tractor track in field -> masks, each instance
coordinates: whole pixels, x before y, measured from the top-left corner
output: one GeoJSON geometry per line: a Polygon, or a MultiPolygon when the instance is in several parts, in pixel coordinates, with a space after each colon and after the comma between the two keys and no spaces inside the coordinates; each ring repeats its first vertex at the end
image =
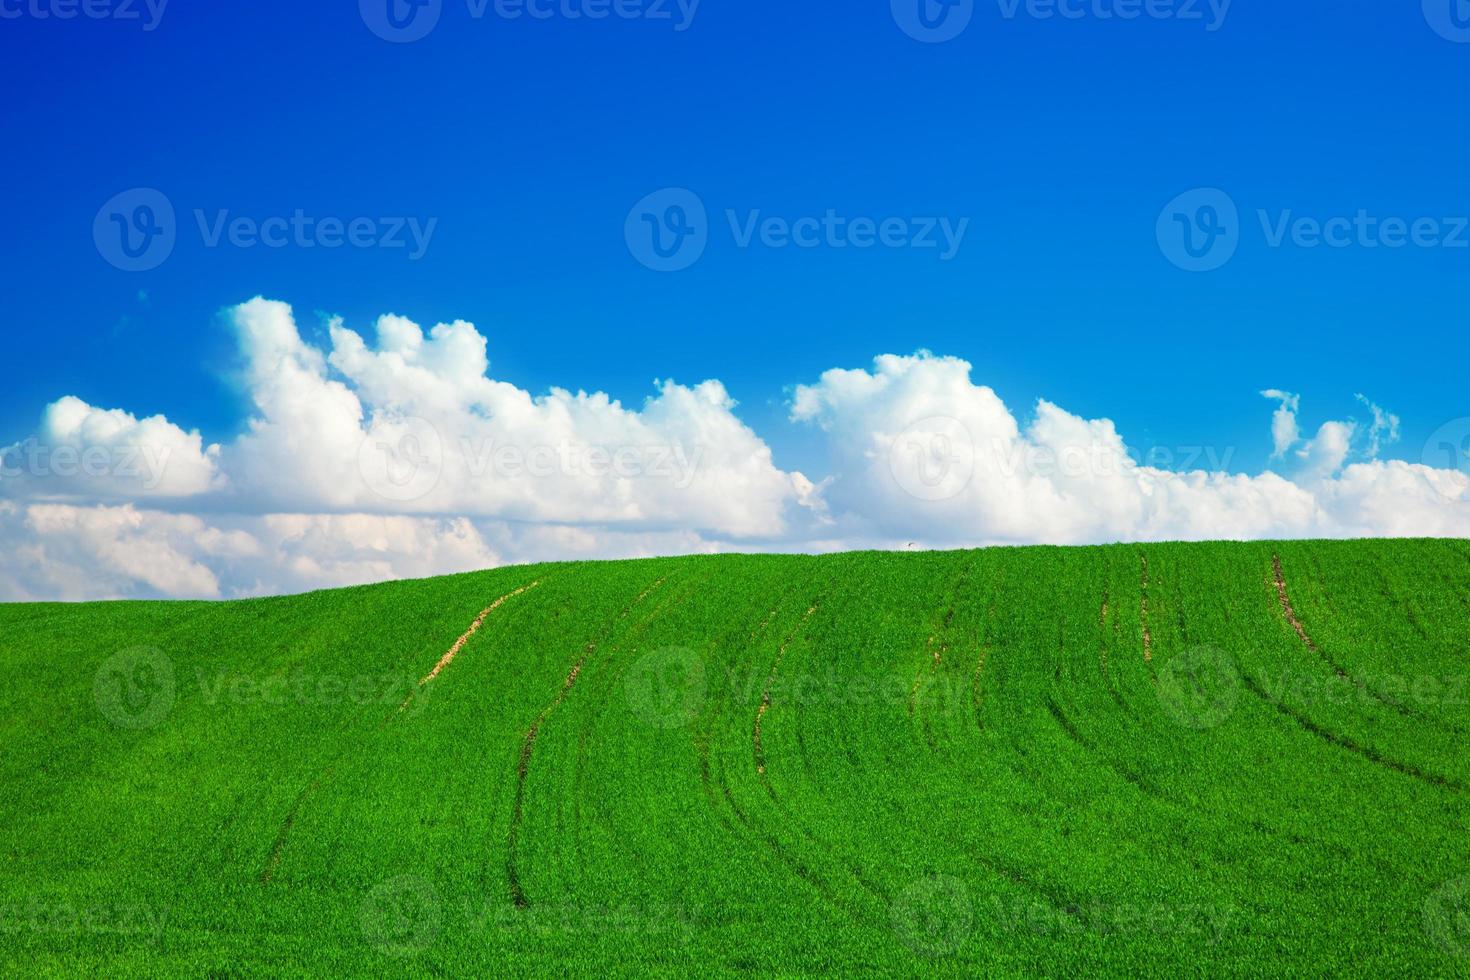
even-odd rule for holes
{"type": "Polygon", "coordinates": [[[764,778],[766,771],[766,761],[762,739],[764,717],[771,705],[772,700],[771,689],[789,647],[800,630],[817,610],[819,603],[817,599],[807,610],[798,623],[782,643],[763,687],[752,730],[752,737],[755,768],[758,775],[764,778]]]}
{"type": "MultiPolygon", "coordinates": [[[[270,853],[261,874],[262,885],[269,885],[274,878],[290,835],[304,805],[335,772],[337,765],[349,750],[345,747],[334,755],[329,763],[301,788],[289,808],[273,841],[270,853]]],[[[536,580],[498,598],[482,611],[467,629],[441,658],[433,670],[418,683],[420,687],[432,680],[463,648],[469,640],[481,627],[490,614],[505,602],[541,584],[541,580],[536,580]]],[[[416,687],[393,713],[384,717],[377,727],[381,730],[414,699],[416,687]]]]}
{"type": "Polygon", "coordinates": [[[1161,790],[1140,776],[1123,769],[1097,747],[1093,741],[1082,734],[1075,724],[1066,714],[1052,696],[1047,697],[1047,707],[1050,714],[1067,737],[1088,757],[1147,796],[1157,801],[1169,803],[1161,790]]]}
{"type": "MultiPolygon", "coordinates": [[[[768,678],[753,730],[753,744],[756,755],[756,772],[772,804],[785,816],[804,838],[834,857],[838,854],[832,844],[819,837],[789,809],[780,797],[766,773],[764,752],[761,743],[761,722],[771,704],[770,687],[777,675],[790,645],[821,604],[819,597],[808,609],[782,645],[768,678]]],[[[892,898],[881,887],[871,880],[857,863],[838,861],[839,866],[843,866],[865,891],[881,902],[890,903],[892,898]]],[[[810,778],[814,774],[806,748],[802,727],[799,723],[795,727],[797,743],[804,767],[810,778]]]]}
{"type": "Polygon", "coordinates": [[[1305,647],[1328,667],[1338,679],[1349,683],[1361,694],[1378,704],[1408,719],[1441,727],[1462,735],[1466,732],[1458,723],[1418,712],[1400,700],[1373,688],[1345,668],[1313,640],[1294,609],[1279,554],[1272,554],[1272,583],[1284,618],[1296,633],[1305,647]]]}
{"type": "Polygon", "coordinates": [[[556,697],[541,712],[524,737],[517,767],[517,785],[508,839],[506,869],[512,901],[517,908],[526,908],[530,905],[521,886],[516,861],[516,852],[520,824],[522,819],[525,787],[536,739],[542,726],[555,708],[561,704],[576,682],[586,661],[596,651],[596,645],[589,643],[580,659],[573,665],[556,697]]]}
{"type": "Polygon", "coordinates": [[[971,704],[974,712],[977,730],[984,730],[982,710],[984,700],[981,688],[981,680],[990,655],[993,649],[992,629],[995,625],[1000,586],[1004,578],[1003,572],[997,571],[990,583],[989,601],[986,608],[985,618],[981,626],[975,668],[971,676],[971,704]]]}
{"type": "MultiPolygon", "coordinates": [[[[927,663],[921,664],[912,683],[907,704],[908,713],[912,718],[916,713],[918,697],[926,673],[932,679],[937,673],[949,648],[949,642],[942,638],[947,637],[954,619],[959,601],[964,589],[973,575],[978,559],[973,557],[963,565],[959,575],[947,592],[946,611],[932,630],[926,642],[926,649],[932,653],[927,663]]],[[[932,749],[935,747],[932,733],[926,726],[925,735],[932,749]]]]}
{"type": "Polygon", "coordinates": [[[1362,758],[1382,768],[1417,780],[1431,786],[1463,792],[1470,792],[1470,787],[1458,780],[1422,769],[1412,764],[1393,759],[1370,747],[1323,727],[1283,702],[1273,697],[1248,673],[1243,673],[1242,677],[1245,689],[1283,715],[1293,720],[1305,731],[1336,747],[1362,758]]]}
{"type": "Polygon", "coordinates": [[[1152,636],[1149,623],[1150,606],[1149,599],[1150,573],[1147,555],[1140,554],[1141,562],[1141,625],[1144,662],[1152,662],[1152,636]]]}
{"type": "MultiPolygon", "coordinates": [[[[630,664],[623,661],[613,661],[608,668],[607,680],[587,694],[592,700],[578,716],[582,721],[578,734],[578,745],[590,744],[592,730],[606,714],[609,697],[602,691],[618,691],[625,685],[630,664]]],[[[702,574],[679,584],[680,591],[674,592],[619,640],[609,653],[609,657],[627,647],[629,654],[637,654],[639,647],[631,644],[661,615],[680,608],[709,583],[714,574],[702,574]]],[[[603,826],[612,827],[613,808],[605,794],[592,797],[592,805],[603,826]]],[[[582,774],[592,769],[588,756],[585,752],[574,757],[575,779],[582,779],[582,774]]],[[[616,617],[622,621],[652,592],[654,588],[649,588],[616,617]]],[[[575,798],[576,820],[581,821],[583,798],[575,798]]]]}
{"type": "MultiPolygon", "coordinates": [[[[1180,819],[1198,812],[1198,806],[1188,810],[1165,794],[1162,789],[1144,777],[1128,771],[1117,764],[1100,749],[1094,741],[1083,735],[1054,698],[1049,697],[1047,707],[1056,722],[1073,742],[1089,756],[1095,757],[1102,766],[1180,819]]],[[[1310,839],[1266,824],[1258,818],[1251,821],[1252,830],[1300,846],[1309,845],[1330,850],[1345,860],[1353,856],[1348,849],[1322,838],[1310,839]]],[[[1212,808],[1207,812],[1224,816],[1222,811],[1212,808]]]]}
{"type": "MultiPolygon", "coordinates": [[[[586,746],[592,743],[591,733],[606,713],[608,696],[599,692],[622,690],[631,664],[615,661],[607,669],[609,674],[605,682],[592,689],[588,696],[591,700],[580,713],[581,724],[578,734],[579,751],[572,761],[574,785],[582,785],[584,774],[594,769],[586,746]]],[[[614,646],[610,647],[609,657],[626,647],[662,615],[680,608],[707,586],[715,574],[707,573],[680,583],[676,590],[614,646]]],[[[595,821],[606,829],[614,826],[613,810],[608,797],[604,794],[590,797],[595,821]]],[[[581,827],[586,798],[580,793],[573,796],[574,821],[581,827]]],[[[651,587],[617,617],[622,620],[653,591],[651,587]]],[[[639,649],[635,646],[628,651],[635,655],[639,649]]]]}
{"type": "MultiPolygon", "coordinates": [[[[716,770],[710,751],[713,732],[713,726],[695,737],[704,794],[709,805],[716,811],[723,826],[734,835],[738,832],[717,805],[716,785],[728,808],[744,831],[764,845],[775,859],[827,902],[856,923],[872,925],[873,919],[838,893],[813,866],[796,855],[774,834],[760,826],[735,797],[728,775],[723,766],[716,770]]],[[[785,638],[776,661],[768,675],[751,737],[752,751],[757,753],[757,776],[773,806],[792,822],[801,836],[831,855],[835,853],[832,847],[818,838],[807,828],[799,823],[784,805],[762,769],[763,748],[758,748],[756,732],[770,703],[769,692],[771,681],[776,675],[785,650],[795,638],[801,627],[822,603],[820,595],[785,638]]],[[[838,862],[866,892],[886,906],[889,901],[872,881],[855,864],[838,862]]],[[[783,600],[751,635],[752,639],[764,632],[779,613],[783,600]]]]}
{"type": "Polygon", "coordinates": [[[1290,599],[1280,554],[1273,554],[1272,562],[1274,586],[1280,607],[1286,620],[1309,651],[1320,656],[1339,678],[1348,680],[1348,673],[1320,649],[1307,632],[1304,625],[1296,613],[1290,599]]]}
{"type": "MultiPolygon", "coordinates": [[[[524,814],[525,789],[536,741],[542,728],[556,708],[562,704],[576,683],[588,661],[599,648],[596,640],[587,643],[580,658],[573,664],[562,685],[551,702],[542,709],[523,738],[516,771],[517,781],[508,833],[505,866],[508,890],[513,904],[518,909],[528,908],[530,904],[520,880],[518,861],[519,834],[524,814]]],[[[611,627],[604,631],[604,638],[610,638],[616,625],[621,622],[652,593],[666,582],[667,576],[662,576],[647,587],[621,611],[611,627]]]]}
{"type": "Polygon", "coordinates": [[[1098,627],[1099,668],[1102,682],[1117,707],[1127,715],[1133,715],[1132,708],[1124,698],[1110,670],[1109,652],[1112,642],[1116,638],[1120,619],[1117,615],[1113,604],[1111,587],[1105,586],[1103,592],[1098,627]]]}
{"type": "Polygon", "coordinates": [[[939,638],[947,632],[955,614],[955,608],[952,602],[941,620],[926,642],[926,649],[931,652],[931,659],[917,671],[908,697],[908,712],[912,717],[915,713],[919,690],[926,674],[932,678],[937,672],[942,662],[944,653],[948,650],[948,643],[939,642],[939,638]]]}

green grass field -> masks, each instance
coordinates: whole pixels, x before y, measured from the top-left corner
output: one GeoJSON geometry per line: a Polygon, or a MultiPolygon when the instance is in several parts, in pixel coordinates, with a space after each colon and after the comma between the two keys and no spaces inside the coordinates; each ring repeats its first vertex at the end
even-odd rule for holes
{"type": "Polygon", "coordinates": [[[717,557],[525,567],[262,601],[0,606],[0,848],[0,967],[5,973],[208,974],[850,973],[1470,976],[1470,542],[1402,542],[1126,546],[816,557],[717,557]]]}

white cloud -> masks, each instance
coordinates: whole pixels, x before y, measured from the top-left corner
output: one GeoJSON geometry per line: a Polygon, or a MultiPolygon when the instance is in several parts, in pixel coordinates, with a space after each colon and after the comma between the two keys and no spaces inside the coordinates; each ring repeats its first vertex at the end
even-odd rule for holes
{"type": "Polygon", "coordinates": [[[1300,436],[1300,396],[1271,388],[1261,394],[1278,402],[1271,424],[1274,455],[1286,473],[1233,474],[1208,455],[1209,469],[1140,465],[1110,419],[1086,419],[1041,399],[1024,420],[954,357],[883,355],[867,370],[833,369],[792,391],[791,420],[816,429],[831,468],[817,480],[777,467],[767,444],[738,418],[736,404],[720,382],[656,382],[653,394],[635,409],[601,394],[555,388],[539,396],[491,377],[487,337],[462,320],[423,329],[401,316],[380,317],[371,343],[339,321],[327,322],[327,348],[307,344],[285,304],[256,299],[227,311],[242,356],[239,380],[252,409],[239,438],[215,447],[160,416],[143,418],[65,397],[49,407],[30,445],[105,452],[136,444],[167,462],[144,479],[113,472],[81,477],[45,472],[0,481],[0,598],[102,598],[150,595],[220,597],[274,593],[462,571],[513,562],[750,550],[829,551],[856,547],[967,546],[1009,542],[1076,543],[1129,540],[1395,535],[1470,535],[1470,476],[1375,457],[1398,436],[1399,419],[1362,397],[1373,422],[1327,421],[1306,441],[1300,436]]]}
{"type": "Polygon", "coordinates": [[[1314,482],[1328,479],[1338,472],[1347,460],[1352,450],[1352,443],[1357,431],[1356,423],[1350,422],[1329,421],[1323,423],[1314,438],[1306,443],[1296,454],[1302,462],[1297,474],[1297,482],[1314,482]]]}
{"type": "Polygon", "coordinates": [[[0,493],[12,497],[124,499],[198,496],[221,486],[218,469],[219,445],[205,447],[199,431],[186,432],[160,415],[141,419],[125,411],[95,408],[75,396],[66,396],[45,407],[37,434],[0,450],[0,493]]]}
{"type": "Polygon", "coordinates": [[[218,578],[202,558],[221,545],[221,533],[197,517],[139,510],[130,505],[81,507],[64,504],[34,504],[24,507],[8,504],[0,508],[0,547],[8,555],[0,575],[0,591],[5,599],[49,599],[72,600],[156,595],[183,598],[219,598],[218,578]]]}
{"type": "Polygon", "coordinates": [[[1281,402],[1272,417],[1273,458],[1281,458],[1298,441],[1300,433],[1297,418],[1301,396],[1276,389],[1269,389],[1261,392],[1263,397],[1281,402]]]}
{"type": "MultiPolygon", "coordinates": [[[[1394,534],[1470,534],[1470,479],[1459,473],[1375,462],[1357,463],[1345,470],[1357,428],[1352,422],[1327,422],[1297,452],[1297,470],[1291,480],[1269,473],[1254,476],[1207,471],[1178,472],[1137,463],[1110,420],[1084,420],[1043,399],[1025,428],[990,388],[972,383],[967,362],[923,353],[910,357],[883,356],[870,371],[834,370],[795,391],[792,419],[817,425],[828,437],[836,470],[825,499],[849,535],[884,541],[958,545],[997,542],[1081,543],[1120,540],[1341,536],[1379,533],[1368,516],[1385,516],[1389,500],[1401,505],[1389,524],[1394,534]]],[[[1297,396],[1272,390],[1265,395],[1283,402],[1273,426],[1280,453],[1300,442],[1296,429],[1297,396]]]]}
{"type": "Polygon", "coordinates": [[[1373,422],[1368,432],[1369,442],[1366,452],[1367,458],[1372,459],[1377,457],[1383,446],[1393,444],[1400,439],[1400,420],[1398,416],[1386,411],[1359,392],[1355,397],[1369,409],[1373,417],[1373,422]]]}
{"type": "Polygon", "coordinates": [[[665,380],[640,409],[629,409],[604,394],[554,389],[540,397],[488,376],[487,340],[464,321],[434,326],[426,337],[419,326],[397,315],[379,318],[375,348],[337,321],[330,323],[331,353],[324,354],[301,341],[289,307],[258,298],[232,310],[256,412],[247,435],[228,454],[228,468],[241,496],[290,510],[364,510],[554,522],[693,529],[735,536],[779,536],[800,495],[796,476],[776,469],[767,445],[734,415],[735,403],[717,380],[689,387],[665,380]]]}

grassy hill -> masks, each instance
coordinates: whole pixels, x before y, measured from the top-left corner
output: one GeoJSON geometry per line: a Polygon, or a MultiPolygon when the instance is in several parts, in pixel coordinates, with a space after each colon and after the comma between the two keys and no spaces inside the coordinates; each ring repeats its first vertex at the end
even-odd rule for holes
{"type": "Polygon", "coordinates": [[[537,566],[259,601],[0,606],[0,970],[122,973],[379,972],[408,974],[762,972],[1252,974],[1466,975],[1470,961],[1470,542],[1411,542],[1176,545],[806,557],[723,557],[537,566]]]}

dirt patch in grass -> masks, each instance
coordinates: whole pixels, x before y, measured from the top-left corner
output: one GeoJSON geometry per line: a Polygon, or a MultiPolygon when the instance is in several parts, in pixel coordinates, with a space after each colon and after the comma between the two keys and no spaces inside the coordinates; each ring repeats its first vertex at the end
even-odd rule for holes
{"type": "Polygon", "coordinates": [[[435,666],[420,682],[420,686],[428,683],[438,676],[453,660],[466,644],[481,627],[489,615],[507,601],[536,587],[541,583],[538,579],[499,598],[481,612],[468,628],[439,660],[435,666]]]}

